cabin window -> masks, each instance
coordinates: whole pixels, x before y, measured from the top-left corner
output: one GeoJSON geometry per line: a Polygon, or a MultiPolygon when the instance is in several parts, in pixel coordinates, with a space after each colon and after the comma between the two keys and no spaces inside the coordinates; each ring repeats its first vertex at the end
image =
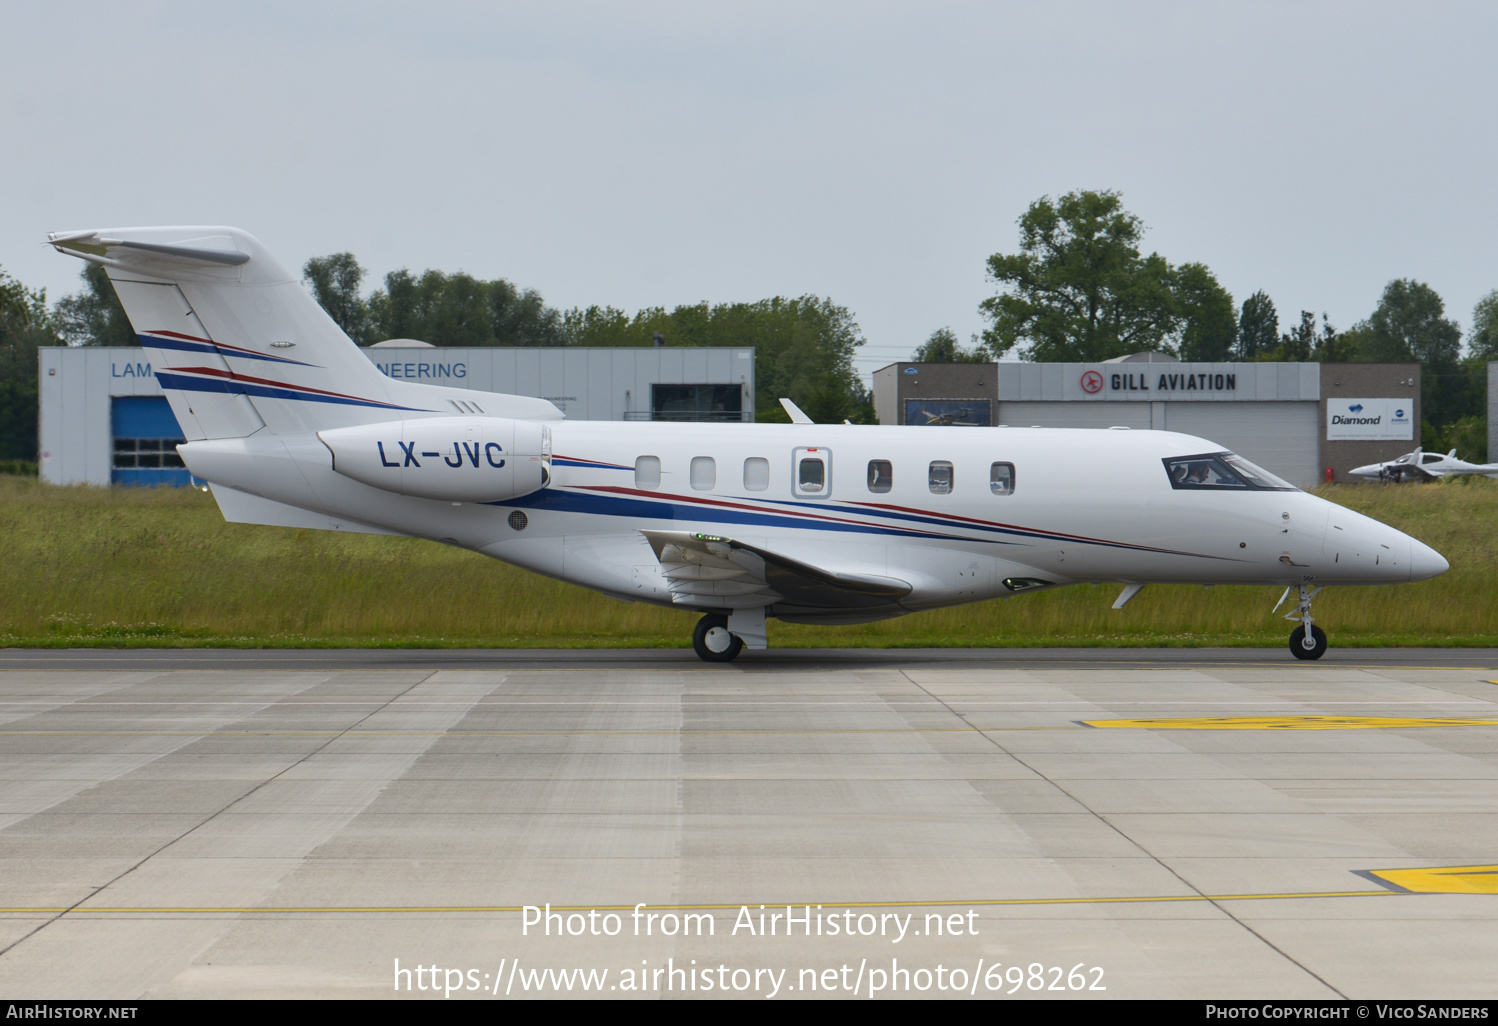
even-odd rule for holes
{"type": "Polygon", "coordinates": [[[801,492],[820,493],[825,487],[825,465],[822,460],[814,457],[806,457],[799,460],[798,478],[799,488],[801,492]]]}
{"type": "Polygon", "coordinates": [[[953,486],[953,466],[951,462],[945,461],[932,461],[929,466],[928,481],[930,491],[934,494],[942,495],[951,493],[953,486]]]}
{"type": "Polygon", "coordinates": [[[692,458],[690,463],[689,476],[691,487],[696,490],[709,490],[715,487],[716,481],[716,466],[714,458],[710,457],[700,456],[692,458]]]}
{"type": "Polygon", "coordinates": [[[661,481],[661,463],[659,457],[653,456],[640,456],[635,462],[635,487],[642,489],[657,489],[661,481]]]}
{"type": "Polygon", "coordinates": [[[873,493],[887,493],[891,491],[892,485],[892,462],[885,460],[871,460],[868,464],[868,490],[873,493]]]}
{"type": "Polygon", "coordinates": [[[744,489],[751,491],[765,491],[769,485],[769,461],[765,458],[754,457],[745,459],[743,470],[744,489]]]}
{"type": "Polygon", "coordinates": [[[991,463],[990,478],[991,491],[995,494],[1002,495],[1012,494],[1014,490],[1015,472],[1013,464],[1002,462],[991,463]]]}
{"type": "Polygon", "coordinates": [[[833,466],[831,450],[821,446],[799,446],[793,449],[790,480],[792,494],[798,497],[824,499],[831,495],[833,466]]]}

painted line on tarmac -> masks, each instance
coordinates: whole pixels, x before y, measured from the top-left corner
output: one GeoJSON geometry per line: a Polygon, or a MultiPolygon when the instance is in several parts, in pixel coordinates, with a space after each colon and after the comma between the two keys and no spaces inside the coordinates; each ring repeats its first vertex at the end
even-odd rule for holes
{"type": "Polygon", "coordinates": [[[946,733],[971,733],[974,729],[987,732],[1038,731],[1069,731],[1082,729],[1074,724],[1058,726],[976,728],[972,726],[945,728],[890,728],[791,730],[644,730],[464,731],[304,731],[138,732],[0,732],[0,737],[186,737],[205,738],[306,737],[444,737],[463,738],[535,736],[660,736],[737,735],[827,735],[946,733]]]}
{"type": "Polygon", "coordinates": [[[1091,720],[1078,722],[1084,726],[1107,729],[1191,730],[1319,730],[1392,729],[1460,726],[1498,726],[1498,719],[1459,718],[1371,717],[1307,715],[1270,717],[1195,717],[1156,719],[1091,720]]]}
{"type": "MultiPolygon", "coordinates": [[[[736,910],[747,906],[842,909],[1049,906],[1100,904],[1127,904],[1386,897],[1417,892],[1384,888],[1373,890],[1215,895],[1113,896],[1109,897],[985,899],[966,901],[807,902],[769,903],[668,904],[571,906],[548,906],[552,912],[632,912],[637,906],[654,911],[701,911],[736,910]]],[[[38,915],[257,914],[284,915],[313,914],[385,914],[520,913],[528,906],[296,906],[278,907],[230,906],[187,906],[77,907],[0,907],[0,915],[38,915]]]]}
{"type": "Polygon", "coordinates": [[[1411,893],[1423,893],[1498,894],[1498,864],[1472,866],[1440,867],[1369,871],[1358,871],[1357,874],[1387,887],[1396,892],[1411,893]]]}

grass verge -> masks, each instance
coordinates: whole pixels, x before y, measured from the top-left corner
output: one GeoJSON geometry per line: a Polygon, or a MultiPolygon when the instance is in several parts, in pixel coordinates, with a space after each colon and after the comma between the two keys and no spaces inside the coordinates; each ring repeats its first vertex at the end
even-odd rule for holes
{"type": "MultiPolygon", "coordinates": [[[[226,524],[210,496],[194,489],[61,488],[23,477],[0,476],[0,647],[683,647],[696,615],[610,599],[455,548],[418,540],[226,524]]],[[[1291,625],[1269,613],[1279,590],[1261,587],[1152,586],[1120,612],[1110,608],[1119,587],[1085,585],[855,626],[815,627],[770,623],[774,647],[1283,646],[1291,625]]],[[[1338,646],[1498,646],[1498,482],[1468,478],[1427,486],[1327,486],[1317,493],[1404,530],[1446,554],[1453,570],[1436,580],[1392,587],[1330,589],[1317,599],[1317,616],[1338,646]]]]}

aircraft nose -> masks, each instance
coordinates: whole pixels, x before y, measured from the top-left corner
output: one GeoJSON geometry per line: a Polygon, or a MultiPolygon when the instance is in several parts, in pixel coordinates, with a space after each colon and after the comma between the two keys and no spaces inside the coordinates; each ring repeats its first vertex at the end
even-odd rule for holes
{"type": "Polygon", "coordinates": [[[1417,540],[1411,538],[1410,581],[1423,580],[1441,575],[1449,569],[1449,563],[1439,552],[1417,540]]]}

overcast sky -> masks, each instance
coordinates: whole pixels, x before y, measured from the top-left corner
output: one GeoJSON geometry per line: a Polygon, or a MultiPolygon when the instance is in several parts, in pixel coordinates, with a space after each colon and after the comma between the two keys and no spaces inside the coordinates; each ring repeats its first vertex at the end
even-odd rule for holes
{"type": "Polygon", "coordinates": [[[1302,308],[1326,312],[1340,328],[1368,315],[1389,279],[1409,276],[1433,285],[1465,328],[1477,298],[1497,286],[1498,5],[1385,3],[809,3],[574,3],[62,2],[6,4],[0,37],[0,267],[54,298],[77,288],[78,263],[39,244],[50,230],[153,224],[233,224],[253,232],[293,269],[311,256],[350,249],[377,279],[395,267],[455,269],[537,288],[553,306],[608,304],[623,308],[814,293],[850,307],[868,339],[862,371],[899,359],[941,325],[965,337],[980,330],[986,256],[1016,250],[1016,220],[1034,199],[1078,189],[1115,189],[1148,226],[1145,245],[1173,262],[1204,261],[1239,301],[1264,288],[1288,326],[1302,308]]]}

